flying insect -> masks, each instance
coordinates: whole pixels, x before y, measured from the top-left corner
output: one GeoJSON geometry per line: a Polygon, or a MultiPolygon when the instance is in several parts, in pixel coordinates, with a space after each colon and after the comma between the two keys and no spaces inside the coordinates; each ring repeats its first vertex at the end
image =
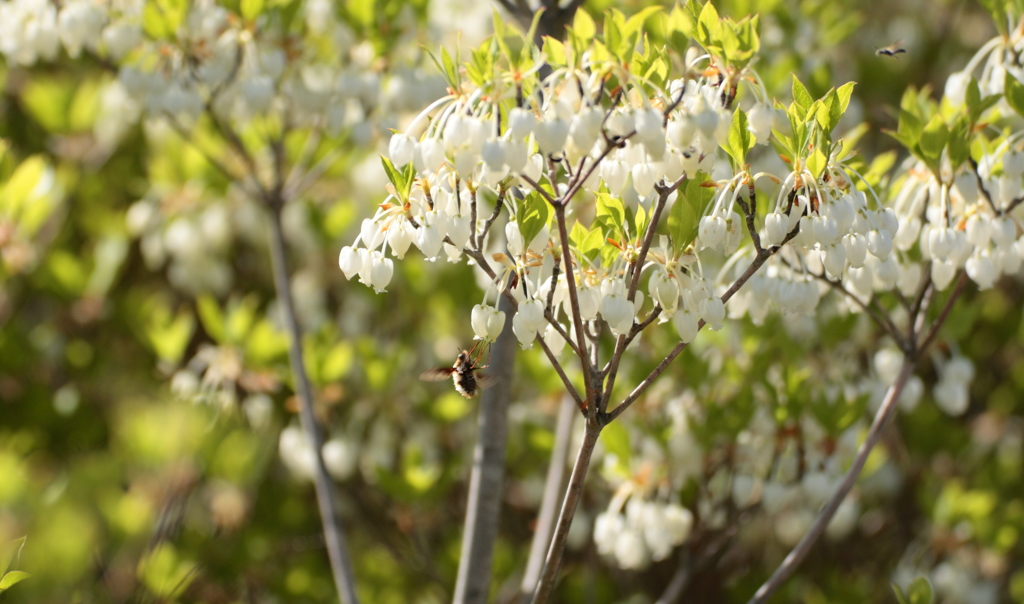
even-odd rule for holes
{"type": "Polygon", "coordinates": [[[426,381],[444,381],[450,377],[453,381],[456,391],[465,398],[469,399],[475,397],[478,392],[493,385],[497,380],[494,376],[481,374],[477,374],[476,372],[490,365],[480,365],[481,355],[474,356],[476,345],[470,350],[464,350],[460,352],[452,367],[441,367],[427,370],[420,375],[420,379],[426,381]]]}
{"type": "Polygon", "coordinates": [[[902,48],[902,40],[897,40],[895,43],[883,48],[877,49],[875,54],[879,56],[886,56],[898,59],[898,55],[902,53],[907,53],[906,49],[902,48]]]}

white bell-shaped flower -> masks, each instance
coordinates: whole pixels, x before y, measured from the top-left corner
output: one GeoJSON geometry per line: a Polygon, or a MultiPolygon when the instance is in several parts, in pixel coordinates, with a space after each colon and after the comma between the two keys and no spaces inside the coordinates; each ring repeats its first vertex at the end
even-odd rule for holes
{"type": "Polygon", "coordinates": [[[664,117],[661,111],[653,108],[643,108],[634,112],[634,123],[638,139],[648,149],[660,147],[664,147],[665,135],[665,131],[662,126],[664,117]]]}
{"type": "Polygon", "coordinates": [[[581,317],[585,322],[596,318],[600,309],[601,301],[601,294],[599,288],[582,285],[577,289],[577,299],[581,317]]]}
{"type": "Polygon", "coordinates": [[[431,173],[435,172],[443,166],[446,161],[444,144],[438,138],[428,138],[419,143],[418,148],[424,170],[431,173]]]}
{"type": "Polygon", "coordinates": [[[956,244],[956,235],[954,229],[950,228],[935,228],[930,231],[928,235],[928,248],[933,259],[938,260],[946,260],[954,252],[956,244]]]}
{"type": "Polygon", "coordinates": [[[977,214],[973,214],[967,219],[965,229],[968,242],[979,248],[987,246],[992,236],[992,226],[990,221],[984,216],[977,214]]]}
{"type": "Polygon", "coordinates": [[[588,107],[573,116],[570,123],[570,131],[569,135],[573,144],[580,152],[585,154],[590,152],[600,135],[600,130],[603,119],[603,113],[595,107],[588,107]]]}
{"type": "Polygon", "coordinates": [[[712,248],[716,248],[722,241],[726,233],[726,220],[716,213],[701,218],[699,222],[698,232],[698,236],[705,247],[712,248]]]}
{"type": "Polygon", "coordinates": [[[495,307],[484,304],[478,304],[473,307],[471,314],[471,325],[476,335],[475,339],[482,340],[486,342],[493,342],[499,336],[503,329],[505,322],[505,313],[496,309],[495,307]]]}
{"type": "Polygon", "coordinates": [[[520,302],[517,312],[513,317],[513,330],[522,347],[526,349],[530,349],[538,332],[544,329],[547,323],[543,315],[543,303],[539,300],[535,299],[520,302]]]}
{"type": "Polygon", "coordinates": [[[863,235],[858,233],[844,235],[842,239],[842,243],[846,251],[846,259],[851,267],[858,268],[862,267],[865,261],[868,249],[867,244],[867,238],[863,235]]]}
{"type": "Polygon", "coordinates": [[[993,221],[992,238],[1000,248],[1004,248],[1013,244],[1017,236],[1016,225],[1013,218],[1006,216],[993,221]]]}
{"type": "Polygon", "coordinates": [[[346,246],[341,249],[339,257],[339,265],[346,278],[350,280],[359,273],[362,268],[362,258],[358,252],[350,246],[346,246]]]}
{"type": "Polygon", "coordinates": [[[565,346],[565,340],[562,336],[553,326],[549,324],[544,331],[542,335],[545,343],[554,355],[558,355],[565,346]]]}
{"type": "Polygon", "coordinates": [[[684,343],[688,343],[693,341],[698,333],[699,321],[697,314],[685,308],[683,308],[675,313],[673,317],[673,323],[680,340],[684,343]]]}
{"type": "Polygon", "coordinates": [[[1003,163],[1003,171],[1010,177],[1019,178],[1024,172],[1024,153],[1012,150],[1005,152],[1002,159],[1003,163]]]}
{"type": "Polygon", "coordinates": [[[547,119],[537,123],[535,130],[535,135],[537,143],[541,153],[546,156],[562,153],[569,131],[570,124],[566,120],[559,118],[547,119]]]}
{"type": "Polygon", "coordinates": [[[360,237],[362,242],[365,247],[372,250],[378,248],[384,241],[386,236],[385,232],[381,229],[381,224],[371,219],[367,218],[362,221],[360,231],[360,237]]]}
{"type": "Polygon", "coordinates": [[[403,133],[394,133],[389,142],[389,155],[392,162],[397,168],[401,168],[413,161],[417,146],[415,140],[403,133]]]}
{"type": "Polygon", "coordinates": [[[696,130],[696,123],[689,114],[683,113],[678,115],[668,123],[666,130],[666,136],[669,143],[673,148],[680,152],[688,150],[692,143],[696,130]]]}
{"type": "Polygon", "coordinates": [[[635,164],[632,169],[631,173],[633,180],[633,186],[638,195],[645,198],[651,195],[654,191],[654,187],[658,177],[654,169],[650,163],[645,161],[635,164]]]}
{"type": "Polygon", "coordinates": [[[396,258],[400,260],[403,259],[405,254],[416,236],[416,230],[406,219],[398,219],[392,223],[387,232],[388,240],[388,244],[396,258]]]}
{"type": "Polygon", "coordinates": [[[605,295],[601,303],[601,316],[608,323],[611,330],[616,336],[628,332],[632,326],[634,315],[634,305],[627,300],[624,292],[616,291],[612,291],[613,292],[605,295]]]}
{"type": "Polygon", "coordinates": [[[908,263],[899,265],[899,276],[897,280],[897,288],[905,297],[910,298],[915,295],[920,284],[922,276],[922,269],[921,264],[913,261],[908,263]]]}
{"type": "Polygon", "coordinates": [[[482,145],[481,154],[481,158],[489,170],[496,171],[502,170],[506,166],[505,152],[503,144],[495,138],[490,138],[482,145]]]}
{"type": "Polygon", "coordinates": [[[625,521],[621,514],[606,511],[598,515],[594,524],[594,541],[600,555],[613,555],[619,535],[625,527],[625,521]]]}
{"type": "Polygon", "coordinates": [[[772,123],[774,116],[774,112],[771,107],[763,103],[757,103],[751,109],[747,115],[748,121],[748,129],[755,137],[757,143],[762,144],[767,143],[771,134],[772,123]]]}
{"type": "Polygon", "coordinates": [[[789,217],[779,212],[773,212],[765,215],[765,239],[768,244],[774,246],[781,245],[788,233],[789,229],[789,217]]]}
{"type": "Polygon", "coordinates": [[[946,413],[951,416],[956,417],[961,415],[967,410],[970,401],[969,392],[967,386],[963,384],[949,380],[940,380],[935,386],[933,390],[933,395],[937,405],[946,413]]]}
{"type": "Polygon", "coordinates": [[[675,311],[677,307],[679,298],[679,286],[677,280],[662,267],[658,266],[651,275],[648,286],[651,297],[662,307],[664,317],[671,316],[675,311]]]}
{"type": "Polygon", "coordinates": [[[701,300],[698,305],[698,312],[709,328],[715,331],[721,329],[725,316],[725,309],[724,304],[721,299],[713,295],[701,300]]]}
{"type": "Polygon", "coordinates": [[[835,279],[840,279],[846,266],[846,247],[842,244],[836,244],[826,247],[822,252],[823,257],[822,259],[824,267],[830,276],[835,279]]]}
{"type": "Polygon", "coordinates": [[[521,172],[527,164],[529,157],[527,145],[523,141],[512,139],[513,140],[502,141],[503,151],[505,161],[509,170],[515,172],[521,172]]]}
{"type": "Polygon", "coordinates": [[[508,123],[508,129],[514,139],[521,140],[533,133],[537,120],[533,112],[527,109],[516,107],[509,112],[508,123]]]}
{"type": "Polygon", "coordinates": [[[371,262],[371,267],[369,279],[369,285],[378,293],[384,292],[393,275],[393,261],[389,258],[385,257],[381,251],[372,251],[370,260],[371,262]]]}
{"type": "Polygon", "coordinates": [[[933,260],[931,264],[931,278],[936,287],[939,291],[943,291],[949,286],[956,274],[957,270],[957,265],[953,262],[946,260],[933,260]]]}
{"type": "Polygon", "coordinates": [[[514,256],[518,256],[522,254],[524,250],[524,244],[522,235],[517,222],[512,221],[506,224],[505,229],[508,252],[514,256]]]}
{"type": "Polygon", "coordinates": [[[893,244],[898,250],[905,251],[909,250],[917,240],[920,234],[922,224],[919,218],[915,216],[900,222],[896,234],[893,239],[893,244]]]}
{"type": "Polygon", "coordinates": [[[601,164],[599,171],[602,178],[611,193],[616,194],[621,192],[629,175],[629,170],[623,161],[607,159],[601,164]]]}
{"type": "Polygon", "coordinates": [[[983,290],[991,288],[999,276],[999,272],[996,268],[992,259],[990,252],[986,249],[973,254],[967,261],[965,266],[968,276],[978,285],[979,289],[983,290]]]}
{"type": "Polygon", "coordinates": [[[947,79],[944,92],[946,97],[954,108],[958,108],[964,104],[967,87],[971,78],[971,74],[965,71],[952,73],[947,79]]]}
{"type": "Polygon", "coordinates": [[[447,234],[444,230],[444,221],[440,216],[432,212],[424,215],[424,222],[418,230],[416,244],[417,246],[428,260],[433,261],[442,249],[443,239],[447,234]]]}
{"type": "Polygon", "coordinates": [[[470,216],[462,215],[451,216],[451,218],[448,222],[447,234],[456,248],[460,250],[464,248],[468,242],[470,237],[472,228],[470,216]]]}

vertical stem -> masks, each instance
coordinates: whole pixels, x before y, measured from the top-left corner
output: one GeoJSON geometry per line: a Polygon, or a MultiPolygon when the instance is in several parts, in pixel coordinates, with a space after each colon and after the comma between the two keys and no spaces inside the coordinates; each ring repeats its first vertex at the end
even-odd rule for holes
{"type": "Polygon", "coordinates": [[[577,410],[572,397],[566,396],[560,404],[555,430],[555,441],[550,460],[536,528],[531,545],[530,552],[520,590],[522,604],[528,604],[537,585],[544,561],[555,517],[556,507],[564,475],[566,457],[574,418],[577,410]]]}
{"type": "Polygon", "coordinates": [[[312,392],[304,364],[300,331],[291,294],[283,231],[281,221],[281,208],[283,203],[270,203],[270,239],[273,273],[276,292],[289,335],[289,356],[297,394],[300,404],[300,424],[314,452],[314,484],[332,573],[342,604],[358,604],[354,576],[344,533],[341,524],[337,490],[324,465],[322,450],[324,439],[313,410],[312,392]]]}
{"type": "Polygon", "coordinates": [[[531,604],[544,604],[548,601],[554,586],[572,519],[582,494],[584,483],[589,465],[601,428],[597,423],[593,423],[588,419],[583,441],[577,456],[552,540],[537,589],[531,604]]]}
{"type": "Polygon", "coordinates": [[[507,410],[517,341],[512,330],[512,320],[515,309],[506,296],[500,296],[499,309],[506,313],[505,325],[494,345],[491,355],[491,373],[499,380],[495,386],[482,393],[479,414],[479,435],[474,451],[474,461],[471,475],[461,553],[453,602],[457,604],[485,603],[489,596],[494,545],[497,539],[503,489],[504,467],[507,436],[507,410]]]}

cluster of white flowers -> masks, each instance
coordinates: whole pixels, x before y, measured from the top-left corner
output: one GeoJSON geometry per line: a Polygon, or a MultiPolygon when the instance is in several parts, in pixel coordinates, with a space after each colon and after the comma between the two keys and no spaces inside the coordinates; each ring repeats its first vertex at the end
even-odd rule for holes
{"type": "Polygon", "coordinates": [[[597,516],[594,525],[594,541],[600,554],[613,557],[622,569],[642,569],[652,561],[659,561],[667,558],[674,548],[687,540],[693,526],[693,515],[689,510],[677,504],[644,499],[639,495],[629,496],[629,490],[621,490],[611,503],[608,509],[597,516]]]}
{"type": "MultiPolygon", "coordinates": [[[[553,256],[562,246],[557,231],[546,223],[531,241],[523,241],[517,196],[505,193],[514,188],[531,195],[539,182],[548,182],[556,194],[564,194],[573,182],[585,199],[601,193],[625,198],[630,210],[650,215],[658,201],[656,185],[715,171],[716,151],[728,135],[733,115],[723,106],[723,86],[708,77],[672,81],[665,92],[649,99],[641,96],[641,87],[630,87],[622,104],[606,110],[600,102],[606,94],[596,66],[591,73],[559,69],[543,80],[539,92],[509,110],[505,122],[496,118],[498,103],[510,101],[515,89],[506,90],[507,100],[480,91],[440,99],[421,113],[404,133],[396,133],[389,142],[389,156],[397,171],[411,165],[417,181],[406,199],[394,188],[372,219],[365,220],[355,243],[342,249],[338,262],[346,275],[382,292],[395,272],[387,251],[400,260],[413,244],[431,261],[443,254],[456,263],[465,251],[502,250],[495,285],[504,285],[508,274],[516,275],[519,285],[513,292],[520,306],[512,327],[525,348],[539,335],[553,348],[559,348],[573,327],[551,325],[545,313],[550,299],[553,318],[570,317],[568,283],[562,274],[555,278],[553,256]],[[490,226],[503,207],[484,208],[483,200],[497,197],[508,211],[504,246],[495,243],[490,226]]],[[[672,253],[666,238],[651,248],[646,267],[650,299],[661,308],[661,322],[672,320],[683,342],[694,339],[701,320],[718,330],[726,310],[712,282],[704,277],[696,252],[704,248],[734,253],[743,239],[744,221],[734,208],[742,177],[727,176],[711,210],[699,222],[699,242],[689,254],[672,253]]],[[[588,259],[577,249],[573,259],[579,308],[582,321],[605,320],[613,334],[630,333],[646,300],[639,290],[630,300],[628,262],[634,260],[645,232],[623,223],[619,254],[611,262],[588,259]]],[[[472,324],[478,339],[493,340],[503,324],[485,293],[485,303],[474,309],[472,324]]],[[[775,112],[761,101],[750,110],[749,129],[756,140],[766,143],[775,112]]],[[[664,201],[666,213],[679,197],[673,191],[664,201]]],[[[756,88],[759,97],[766,99],[763,89],[756,88]]]]}

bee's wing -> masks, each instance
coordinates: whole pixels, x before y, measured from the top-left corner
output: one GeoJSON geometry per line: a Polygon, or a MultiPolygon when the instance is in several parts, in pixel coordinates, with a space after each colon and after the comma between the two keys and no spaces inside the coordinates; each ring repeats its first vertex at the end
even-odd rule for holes
{"type": "Polygon", "coordinates": [[[454,368],[448,368],[442,367],[440,368],[435,368],[427,370],[420,374],[419,378],[424,381],[443,381],[449,379],[454,371],[454,368]]]}
{"type": "Polygon", "coordinates": [[[479,373],[475,375],[477,386],[482,390],[495,385],[501,381],[500,377],[490,374],[483,374],[479,373]]]}

